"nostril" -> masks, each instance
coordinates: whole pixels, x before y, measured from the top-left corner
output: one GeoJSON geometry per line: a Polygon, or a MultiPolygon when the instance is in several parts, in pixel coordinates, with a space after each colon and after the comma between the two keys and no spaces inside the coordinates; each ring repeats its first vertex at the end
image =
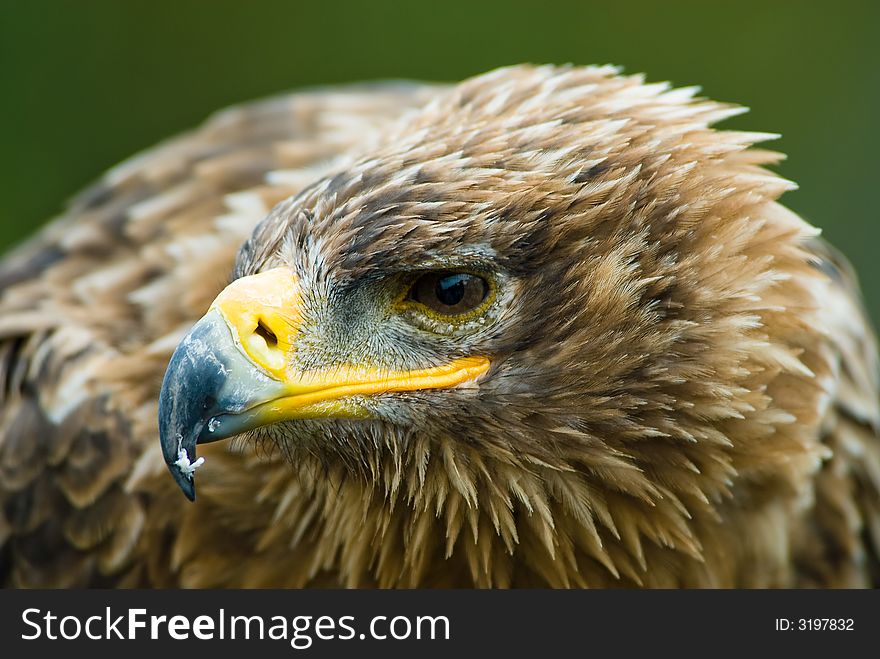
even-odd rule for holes
{"type": "Polygon", "coordinates": [[[276,334],[260,319],[254,332],[264,339],[268,347],[273,348],[277,346],[278,340],[276,334]]]}

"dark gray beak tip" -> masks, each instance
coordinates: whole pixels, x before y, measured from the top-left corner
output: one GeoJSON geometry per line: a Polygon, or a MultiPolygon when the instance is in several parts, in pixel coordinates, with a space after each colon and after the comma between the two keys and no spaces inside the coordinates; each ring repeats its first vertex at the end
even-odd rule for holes
{"type": "Polygon", "coordinates": [[[165,375],[159,399],[159,413],[158,424],[163,457],[174,480],[189,500],[194,502],[195,496],[194,473],[185,470],[179,463],[183,451],[188,460],[195,462],[197,439],[206,421],[207,409],[219,388],[217,366],[208,360],[200,360],[194,357],[193,351],[204,351],[212,339],[211,333],[215,328],[210,324],[201,323],[196,325],[173,354],[165,375]]]}
{"type": "Polygon", "coordinates": [[[177,347],[169,361],[160,392],[158,410],[158,426],[163,457],[176,483],[191,502],[195,499],[194,470],[199,466],[196,451],[197,444],[210,442],[236,435],[249,428],[247,424],[251,417],[242,413],[266,395],[277,395],[279,384],[258,372],[236,343],[226,322],[218,311],[209,312],[195,324],[177,347]]]}
{"type": "Polygon", "coordinates": [[[194,477],[185,475],[180,471],[176,465],[172,464],[169,468],[175,481],[182,491],[185,496],[189,501],[194,502],[196,497],[194,477]]]}

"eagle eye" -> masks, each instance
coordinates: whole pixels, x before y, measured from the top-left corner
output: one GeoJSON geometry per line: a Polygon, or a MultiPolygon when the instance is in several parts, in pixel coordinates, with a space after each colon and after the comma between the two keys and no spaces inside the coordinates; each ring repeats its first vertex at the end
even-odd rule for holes
{"type": "Polygon", "coordinates": [[[483,278],[473,274],[462,272],[437,272],[423,275],[416,280],[409,291],[408,299],[418,303],[432,311],[445,316],[458,316],[472,311],[478,308],[488,296],[490,289],[488,282],[483,278]]]}

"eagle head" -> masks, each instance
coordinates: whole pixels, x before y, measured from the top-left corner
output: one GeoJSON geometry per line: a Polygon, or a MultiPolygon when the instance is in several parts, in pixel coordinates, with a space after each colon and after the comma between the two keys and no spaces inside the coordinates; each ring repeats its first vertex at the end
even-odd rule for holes
{"type": "Polygon", "coordinates": [[[710,125],[741,110],[605,68],[513,67],[468,80],[410,115],[359,158],[275,207],[239,251],[233,279],[176,349],[166,372],[160,399],[160,431],[165,460],[186,495],[193,499],[196,445],[235,436],[279,448],[296,469],[305,464],[360,485],[366,511],[359,523],[379,527],[399,513],[404,544],[432,536],[449,556],[469,533],[471,571],[503,584],[503,560],[482,569],[483,555],[529,553],[551,583],[581,583],[594,574],[626,574],[638,581],[649,561],[705,560],[707,529],[723,516],[735,489],[741,502],[757,491],[797,490],[798,478],[816,468],[820,451],[802,439],[809,401],[822,395],[811,374],[805,334],[819,277],[802,248],[812,229],[774,201],[791,184],[761,168],[777,156],[747,147],[767,135],[711,129],[710,125]],[[795,381],[806,383],[798,401],[785,394],[795,381]]]}

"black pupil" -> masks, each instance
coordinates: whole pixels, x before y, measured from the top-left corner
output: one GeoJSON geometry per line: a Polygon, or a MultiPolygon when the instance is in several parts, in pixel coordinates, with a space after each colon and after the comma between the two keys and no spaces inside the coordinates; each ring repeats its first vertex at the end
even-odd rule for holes
{"type": "Polygon", "coordinates": [[[468,281],[472,276],[467,274],[451,274],[438,279],[435,289],[435,293],[439,301],[443,304],[449,306],[454,306],[460,303],[464,298],[468,281]]]}

